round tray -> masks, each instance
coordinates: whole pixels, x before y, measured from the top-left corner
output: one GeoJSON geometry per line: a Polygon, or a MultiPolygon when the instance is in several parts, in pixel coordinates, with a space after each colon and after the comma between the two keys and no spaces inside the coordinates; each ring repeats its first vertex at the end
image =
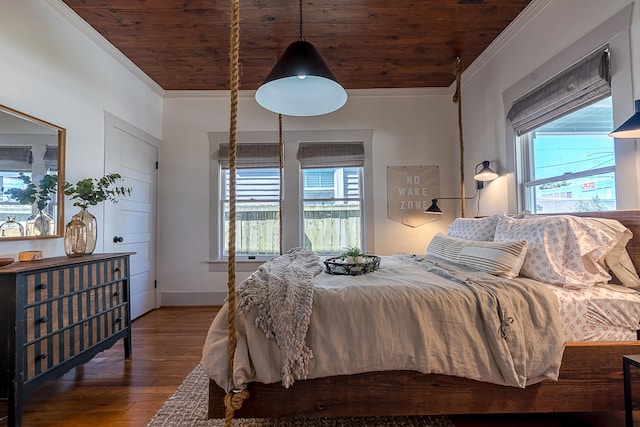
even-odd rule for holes
{"type": "Polygon", "coordinates": [[[326,267],[325,272],[329,274],[340,275],[358,275],[372,272],[379,268],[380,260],[380,256],[370,255],[363,255],[363,262],[347,263],[344,257],[341,256],[329,258],[323,262],[326,267]]]}

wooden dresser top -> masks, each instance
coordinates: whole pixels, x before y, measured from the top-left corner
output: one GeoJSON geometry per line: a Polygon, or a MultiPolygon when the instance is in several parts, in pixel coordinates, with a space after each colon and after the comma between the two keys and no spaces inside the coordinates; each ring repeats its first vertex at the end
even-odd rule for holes
{"type": "Polygon", "coordinates": [[[36,270],[52,268],[63,266],[69,266],[103,260],[123,256],[134,254],[136,252],[123,252],[119,253],[100,253],[76,257],[70,257],[64,256],[45,258],[40,260],[23,262],[15,262],[0,268],[0,275],[5,274],[13,274],[26,272],[36,270]]]}

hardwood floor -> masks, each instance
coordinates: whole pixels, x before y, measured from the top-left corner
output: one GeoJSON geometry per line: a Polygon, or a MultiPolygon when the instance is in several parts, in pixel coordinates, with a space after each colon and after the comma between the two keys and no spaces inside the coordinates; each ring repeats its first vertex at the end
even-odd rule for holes
{"type": "MultiPolygon", "coordinates": [[[[210,323],[218,309],[214,307],[166,307],[151,312],[134,321],[132,325],[133,345],[133,356],[130,361],[124,359],[123,345],[119,342],[113,348],[102,353],[86,364],[70,371],[58,380],[47,382],[26,398],[24,406],[24,427],[65,426],[81,427],[106,426],[112,427],[130,426],[135,427],[144,426],[180,384],[184,378],[197,364],[200,359],[203,342],[210,323]]],[[[624,427],[624,414],[620,411],[608,413],[588,414],[567,414],[471,416],[450,415],[456,427],[539,427],[581,426],[590,427],[624,427]]],[[[4,415],[5,407],[0,407],[0,420],[4,415]]],[[[640,426],[640,417],[635,413],[636,424],[640,426]]],[[[6,421],[0,421],[0,426],[6,427],[6,421]]]]}
{"type": "MultiPolygon", "coordinates": [[[[24,427],[67,426],[79,427],[90,426],[120,427],[125,426],[144,426],[182,382],[184,378],[199,362],[205,337],[209,326],[218,309],[213,307],[184,307],[180,308],[162,308],[151,312],[132,322],[132,359],[124,360],[124,345],[120,342],[110,349],[98,355],[88,363],[73,369],[57,380],[45,383],[25,399],[23,421],[24,427]]],[[[6,420],[0,426],[6,426],[6,420]]],[[[1,410],[6,412],[5,405],[1,410]]]]}

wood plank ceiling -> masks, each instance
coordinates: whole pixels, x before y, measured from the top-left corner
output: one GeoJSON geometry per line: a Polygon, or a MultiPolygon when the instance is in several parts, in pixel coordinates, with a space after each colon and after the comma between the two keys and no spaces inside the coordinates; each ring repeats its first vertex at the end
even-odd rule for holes
{"type": "MultiPolygon", "coordinates": [[[[460,56],[463,69],[473,62],[478,56],[528,4],[530,0],[303,0],[303,36],[316,47],[343,86],[348,89],[387,88],[447,87],[454,81],[453,66],[456,57],[460,56]]],[[[165,90],[228,90],[228,73],[230,1],[208,0],[62,0],[72,9],[147,74],[165,90]]],[[[241,89],[256,90],[286,47],[299,37],[299,3],[294,0],[240,0],[241,31],[241,89]]]]}

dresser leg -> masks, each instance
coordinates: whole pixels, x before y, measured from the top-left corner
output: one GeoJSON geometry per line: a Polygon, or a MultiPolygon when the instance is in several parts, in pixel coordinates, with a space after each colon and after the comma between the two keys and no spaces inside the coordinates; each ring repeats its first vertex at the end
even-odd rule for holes
{"type": "Polygon", "coordinates": [[[8,396],[7,415],[7,426],[20,427],[22,424],[22,395],[21,390],[17,391],[16,389],[18,385],[14,383],[14,384],[10,391],[8,396]]]}

